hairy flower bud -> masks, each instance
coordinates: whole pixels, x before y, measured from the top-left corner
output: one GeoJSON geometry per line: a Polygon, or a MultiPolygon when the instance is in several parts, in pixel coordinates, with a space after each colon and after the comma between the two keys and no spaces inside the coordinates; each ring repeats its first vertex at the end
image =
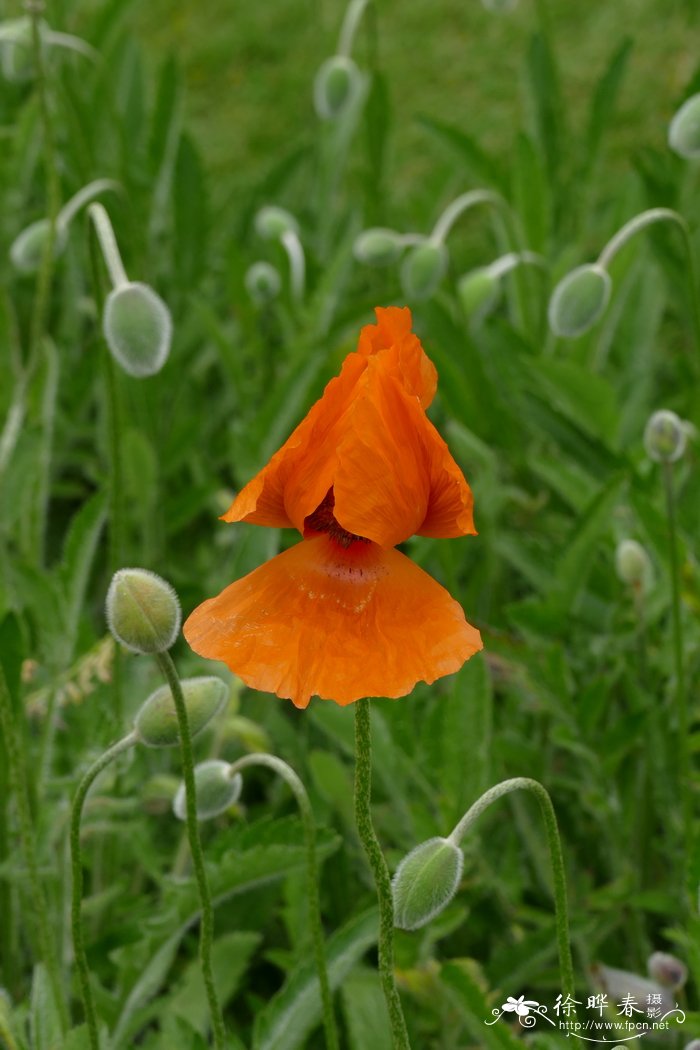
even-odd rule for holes
{"type": "Polygon", "coordinates": [[[686,100],[674,116],[669,126],[668,139],[670,148],[679,155],[687,159],[694,159],[700,156],[700,94],[695,94],[686,100]]]}
{"type": "Polygon", "coordinates": [[[138,568],[125,568],[117,571],[112,578],[106,600],[106,616],[109,628],[115,638],[132,651],[143,654],[162,652],[172,647],[179,632],[181,621],[180,604],[176,593],[169,583],[153,572],[138,568]]]}
{"type": "Polygon", "coordinates": [[[681,960],[670,954],[656,951],[650,955],[647,962],[649,976],[659,984],[666,988],[677,990],[685,984],[687,979],[687,968],[681,960]]]}
{"type": "Polygon", "coordinates": [[[497,301],[499,296],[499,280],[491,271],[489,267],[479,267],[463,275],[457,283],[457,293],[467,318],[481,318],[490,312],[497,301]]]}
{"type": "MultiPolygon", "coordinates": [[[[23,83],[33,78],[35,74],[35,64],[32,48],[32,27],[30,18],[24,17],[5,22],[2,27],[4,31],[0,40],[0,66],[4,78],[12,83],[23,83]]],[[[40,36],[43,45],[43,35],[47,24],[41,21],[39,26],[40,36]]]]}
{"type": "Polygon", "coordinates": [[[687,439],[686,431],[682,420],[671,410],[659,410],[650,417],[645,428],[644,437],[644,444],[648,457],[657,462],[674,462],[682,456],[685,450],[687,439]]]}
{"type": "Polygon", "coordinates": [[[463,852],[449,839],[435,837],[424,842],[411,851],[401,862],[392,880],[392,885],[396,926],[406,930],[412,930],[421,927],[441,911],[454,897],[462,874],[463,862],[463,852]]]}
{"type": "Polygon", "coordinates": [[[298,235],[299,231],[298,223],[292,214],[283,208],[273,205],[264,206],[255,216],[255,230],[259,236],[267,240],[279,240],[287,231],[298,235]]]}
{"type": "Polygon", "coordinates": [[[558,336],[566,338],[574,338],[588,331],[601,317],[609,302],[611,291],[611,280],[606,270],[596,264],[586,264],[573,270],[560,281],[552,293],[548,309],[548,318],[551,329],[558,336]]]}
{"type": "Polygon", "coordinates": [[[257,306],[262,306],[276,298],[279,294],[281,289],[281,279],[277,270],[269,263],[265,261],[257,261],[250,266],[245,275],[245,286],[250,297],[257,306]]]}
{"type": "Polygon", "coordinates": [[[359,262],[368,265],[379,267],[390,266],[398,260],[403,250],[403,239],[399,233],[387,228],[376,227],[365,230],[356,239],[354,245],[354,255],[359,262]]]}
{"type": "Polygon", "coordinates": [[[447,270],[449,259],[447,248],[443,243],[435,243],[427,241],[413,248],[406,256],[401,267],[401,282],[404,293],[409,300],[419,300],[428,299],[434,292],[444,277],[447,270]]]}
{"type": "MultiPolygon", "coordinates": [[[[242,789],[242,776],[237,773],[231,776],[229,763],[219,760],[209,760],[197,765],[194,769],[197,818],[201,821],[213,818],[224,812],[238,800],[242,789]]],[[[186,789],[183,781],[180,785],[173,801],[173,813],[182,821],[186,821],[186,789]]]]}
{"type": "Polygon", "coordinates": [[[615,554],[615,563],[617,575],[623,583],[634,586],[641,586],[650,578],[652,570],[650,559],[644,547],[634,539],[624,539],[618,544],[615,554]]]}
{"type": "MultiPolygon", "coordinates": [[[[19,272],[27,274],[32,274],[38,271],[43,257],[43,253],[49,236],[50,226],[49,220],[44,218],[33,222],[18,235],[10,247],[10,260],[19,272]]],[[[67,238],[65,228],[57,225],[54,233],[53,253],[56,257],[64,250],[67,238]]]]}
{"type": "MultiPolygon", "coordinates": [[[[149,747],[158,748],[178,746],[179,734],[177,712],[170,688],[167,684],[155,690],[142,705],[135,718],[134,727],[140,742],[149,747]]],[[[222,707],[228,695],[227,685],[215,675],[184,679],[181,683],[191,736],[198,734],[222,707]]]]}
{"type": "Polygon", "coordinates": [[[172,335],[172,322],[169,310],[163,301],[149,286],[139,282],[128,282],[114,288],[106,299],[103,321],[103,331],[108,346],[115,359],[128,374],[139,378],[155,374],[162,368],[169,354],[172,335]]]}
{"type": "Polygon", "coordinates": [[[360,74],[356,64],[351,58],[343,55],[334,55],[325,61],[319,69],[314,82],[313,98],[316,112],[321,119],[330,120],[339,116],[346,108],[354,93],[360,78],[360,74]]]}

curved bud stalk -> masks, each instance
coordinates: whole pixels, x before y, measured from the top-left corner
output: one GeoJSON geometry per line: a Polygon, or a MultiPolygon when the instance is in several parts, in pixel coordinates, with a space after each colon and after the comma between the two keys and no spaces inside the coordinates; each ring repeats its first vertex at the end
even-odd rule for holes
{"type": "Polygon", "coordinates": [[[356,35],[363,15],[371,0],[351,0],[346,10],[339,37],[337,52],[339,56],[350,57],[353,48],[356,35]]]}
{"type": "Polygon", "coordinates": [[[254,263],[250,266],[245,275],[244,281],[247,292],[256,306],[260,307],[265,305],[277,298],[281,290],[281,279],[279,273],[270,263],[261,260],[254,263]]]}
{"type": "Polygon", "coordinates": [[[295,300],[299,301],[303,299],[305,288],[305,257],[299,234],[299,226],[294,216],[284,209],[277,206],[270,205],[260,209],[255,218],[255,228],[258,235],[265,239],[278,241],[286,252],[289,263],[292,294],[295,300]]]}
{"type": "Polygon", "coordinates": [[[594,264],[585,264],[568,273],[558,284],[551,295],[548,312],[550,326],[556,335],[566,338],[574,338],[585,333],[599,320],[608,305],[612,289],[612,284],[608,269],[617,253],[638,233],[657,222],[670,222],[677,226],[682,235],[687,264],[688,287],[690,296],[692,322],[697,353],[700,357],[700,303],[698,299],[698,271],[691,236],[685,219],[677,212],[667,208],[654,208],[643,212],[629,220],[607,243],[594,264]]]}
{"type": "Polygon", "coordinates": [[[462,872],[460,843],[484,811],[495,802],[509,793],[518,790],[527,790],[536,797],[544,820],[552,872],[559,961],[564,995],[574,995],[574,977],[569,940],[566,884],[561,847],[555,812],[548,792],[538,781],[528,778],[514,778],[502,782],[485,792],[467,811],[447,838],[433,838],[414,849],[400,864],[394,877],[393,892],[398,924],[407,929],[419,928],[440,912],[453,899],[462,872]]]}
{"type": "Polygon", "coordinates": [[[424,238],[416,234],[401,234],[391,229],[382,227],[374,227],[366,230],[359,234],[354,243],[353,252],[358,262],[375,267],[389,266],[398,261],[405,247],[409,245],[423,243],[424,238]]]}
{"type": "MultiPolygon", "coordinates": [[[[0,27],[0,67],[6,80],[15,83],[23,83],[32,78],[36,69],[31,56],[32,48],[32,27],[30,18],[24,17],[5,22],[0,27]]],[[[52,46],[71,50],[95,62],[99,60],[99,53],[85,41],[74,35],[53,31],[43,19],[38,22],[39,33],[42,49],[52,46]]]]}
{"type": "MultiPolygon", "coordinates": [[[[17,270],[24,274],[35,274],[39,269],[51,230],[50,219],[44,218],[31,223],[16,237],[10,248],[10,259],[17,270]]],[[[56,218],[53,245],[53,256],[58,257],[66,247],[69,224],[83,206],[100,194],[108,190],[116,190],[120,188],[118,183],[109,179],[100,179],[92,182],[76,193],[63,207],[58,213],[56,218]]]]}
{"type": "Polygon", "coordinates": [[[313,95],[314,105],[317,115],[323,120],[332,120],[337,118],[348,109],[353,98],[361,87],[361,73],[353,59],[340,53],[326,60],[319,69],[314,81],[313,95]]]}
{"type": "Polygon", "coordinates": [[[546,264],[544,257],[528,250],[520,252],[508,252],[487,266],[475,268],[462,276],[457,283],[457,293],[466,316],[478,322],[484,319],[496,305],[500,296],[502,278],[521,265],[533,265],[543,268],[546,264]]]}
{"type": "Polygon", "coordinates": [[[163,367],[169,354],[172,336],[172,320],[168,307],[151,287],[143,283],[129,281],[123,265],[109,216],[101,204],[91,204],[88,213],[94,225],[113,288],[106,299],[103,316],[103,331],[107,345],[113,356],[127,373],[138,378],[154,375],[163,367]]]}

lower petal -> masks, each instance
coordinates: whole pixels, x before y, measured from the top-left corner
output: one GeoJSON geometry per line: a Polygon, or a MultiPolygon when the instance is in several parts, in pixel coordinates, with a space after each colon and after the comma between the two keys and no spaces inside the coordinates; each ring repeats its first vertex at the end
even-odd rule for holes
{"type": "Polygon", "coordinates": [[[479,632],[466,622],[462,609],[443,587],[401,553],[362,540],[344,548],[326,536],[316,536],[287,550],[195,609],[184,625],[184,635],[193,650],[204,657],[222,661],[250,687],[291,699],[298,708],[306,707],[312,694],[345,705],[367,696],[399,697],[408,694],[419,680],[429,683],[458,670],[482,645],[479,632]]]}

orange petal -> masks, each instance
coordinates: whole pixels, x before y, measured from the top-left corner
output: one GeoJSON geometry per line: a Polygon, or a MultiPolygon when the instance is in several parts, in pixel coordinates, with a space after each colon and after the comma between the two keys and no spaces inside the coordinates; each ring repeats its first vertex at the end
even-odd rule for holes
{"type": "Polygon", "coordinates": [[[200,656],[223,661],[250,687],[291,699],[298,708],[306,707],[312,694],[345,705],[367,696],[399,697],[408,694],[419,680],[431,683],[439,677],[456,672],[482,645],[479,632],[466,622],[461,608],[436,581],[399,552],[360,541],[345,549],[324,535],[299,543],[225,589],[220,595],[203,603],[190,615],[183,628],[188,643],[200,656]]]}
{"type": "Polygon", "coordinates": [[[386,376],[380,362],[372,359],[358,385],[353,404],[347,415],[353,423],[337,446],[338,465],[333,478],[335,503],[334,514],[340,525],[349,532],[366,537],[385,547],[395,546],[415,533],[438,537],[458,536],[474,532],[471,491],[445,443],[425,415],[417,399],[407,394],[399,384],[386,376]]]}
{"type": "Polygon", "coordinates": [[[410,308],[389,307],[376,309],[377,325],[366,325],[361,331],[358,346],[358,354],[365,356],[380,355],[383,367],[396,378],[408,393],[418,397],[423,408],[427,409],[434,397],[437,387],[437,372],[432,362],[425,353],[417,336],[411,331],[412,321],[410,308]]]}

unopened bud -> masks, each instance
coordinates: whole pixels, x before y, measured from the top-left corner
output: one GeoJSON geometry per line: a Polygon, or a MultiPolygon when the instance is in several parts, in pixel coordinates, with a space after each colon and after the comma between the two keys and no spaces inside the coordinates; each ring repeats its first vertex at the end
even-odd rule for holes
{"type": "Polygon", "coordinates": [[[573,270],[558,283],[550,299],[548,310],[548,318],[551,329],[558,336],[566,338],[575,338],[590,329],[602,315],[608,304],[611,292],[611,280],[606,270],[596,264],[586,264],[573,270]]]}
{"type": "Polygon", "coordinates": [[[674,462],[682,456],[685,450],[687,438],[686,431],[682,420],[671,410],[659,410],[650,417],[645,428],[644,437],[644,445],[648,456],[656,462],[674,462]]]}
{"type": "Polygon", "coordinates": [[[668,139],[670,148],[679,155],[687,159],[694,159],[700,156],[700,94],[695,94],[684,102],[673,118],[669,126],[668,139]]]}
{"type": "Polygon", "coordinates": [[[517,4],[517,0],[482,0],[482,4],[486,10],[499,13],[506,12],[514,9],[517,4]]]}
{"type": "Polygon", "coordinates": [[[106,601],[106,616],[109,628],[115,638],[130,650],[142,654],[164,652],[173,645],[180,629],[181,613],[178,597],[172,586],[155,573],[139,568],[120,569],[114,574],[108,590],[106,601]]]}
{"type": "MultiPolygon", "coordinates": [[[[22,273],[29,274],[36,273],[40,267],[50,230],[50,221],[44,218],[36,221],[21,231],[10,247],[10,258],[16,269],[22,273]]],[[[54,235],[53,251],[54,257],[59,255],[65,247],[67,237],[65,228],[56,225],[54,235]]]]}
{"type": "Polygon", "coordinates": [[[251,265],[245,276],[245,286],[248,293],[255,304],[261,306],[273,300],[279,295],[281,288],[281,279],[279,273],[269,262],[259,261],[251,265]]]}
{"type": "Polygon", "coordinates": [[[420,300],[429,298],[440,284],[447,270],[449,258],[446,246],[442,243],[434,243],[427,241],[415,247],[406,255],[401,268],[401,282],[404,293],[409,300],[420,300]]]}
{"type": "Polygon", "coordinates": [[[498,277],[494,275],[488,267],[481,267],[464,274],[457,283],[457,292],[464,311],[467,317],[482,318],[490,312],[498,299],[500,288],[498,277]]]}
{"type": "Polygon", "coordinates": [[[403,250],[403,237],[392,229],[376,227],[362,232],[357,238],[354,244],[354,255],[359,262],[368,265],[379,267],[390,266],[398,260],[403,250]]]}
{"type": "Polygon", "coordinates": [[[633,586],[640,586],[650,579],[651,573],[651,562],[645,548],[635,540],[625,539],[618,544],[615,554],[615,563],[617,575],[623,583],[633,586]]]}
{"type": "Polygon", "coordinates": [[[686,1044],[684,1050],[700,1050],[700,1039],[693,1039],[690,1043],[686,1044]]]}
{"type": "MultiPolygon", "coordinates": [[[[135,718],[134,727],[140,742],[148,747],[159,748],[178,746],[179,741],[179,726],[176,708],[169,685],[163,685],[154,691],[142,705],[135,718]]],[[[181,680],[181,684],[190,732],[192,737],[199,733],[222,707],[227,697],[227,688],[224,682],[215,676],[204,676],[181,680]]]]}
{"type": "MultiPolygon", "coordinates": [[[[242,776],[237,773],[231,776],[229,763],[219,760],[209,760],[197,765],[194,770],[197,817],[199,821],[210,819],[224,812],[238,800],[242,789],[242,776]]],[[[173,813],[181,820],[186,820],[186,789],[183,781],[180,785],[173,801],[173,813]]]]}
{"type": "Polygon", "coordinates": [[[298,235],[299,231],[298,223],[292,214],[281,207],[270,205],[262,208],[255,217],[255,229],[257,234],[266,240],[280,240],[284,233],[291,232],[298,235]]]}
{"type": "Polygon", "coordinates": [[[402,860],[392,880],[395,920],[395,926],[407,930],[420,928],[446,907],[456,893],[463,869],[463,853],[450,839],[435,837],[419,845],[402,860]]]}
{"type": "Polygon", "coordinates": [[[172,334],[172,322],[169,310],[163,301],[149,286],[139,282],[128,282],[113,289],[106,300],[103,321],[104,336],[111,353],[127,373],[135,377],[145,377],[157,373],[163,366],[169,354],[172,334]]]}
{"type": "MultiPolygon", "coordinates": [[[[27,16],[8,22],[4,22],[2,37],[0,41],[0,61],[3,77],[11,83],[23,83],[33,78],[35,74],[35,64],[33,54],[32,30],[31,21],[27,16]]],[[[46,27],[46,23],[42,21],[39,27],[41,40],[46,27]]]]}
{"type": "Polygon", "coordinates": [[[646,963],[650,977],[663,987],[677,990],[685,984],[687,979],[687,968],[683,962],[671,954],[660,952],[653,952],[646,963]]]}
{"type": "Polygon", "coordinates": [[[341,55],[335,55],[325,61],[319,69],[314,82],[313,98],[315,110],[321,119],[330,120],[339,116],[347,106],[361,77],[356,64],[351,58],[341,55]]]}

